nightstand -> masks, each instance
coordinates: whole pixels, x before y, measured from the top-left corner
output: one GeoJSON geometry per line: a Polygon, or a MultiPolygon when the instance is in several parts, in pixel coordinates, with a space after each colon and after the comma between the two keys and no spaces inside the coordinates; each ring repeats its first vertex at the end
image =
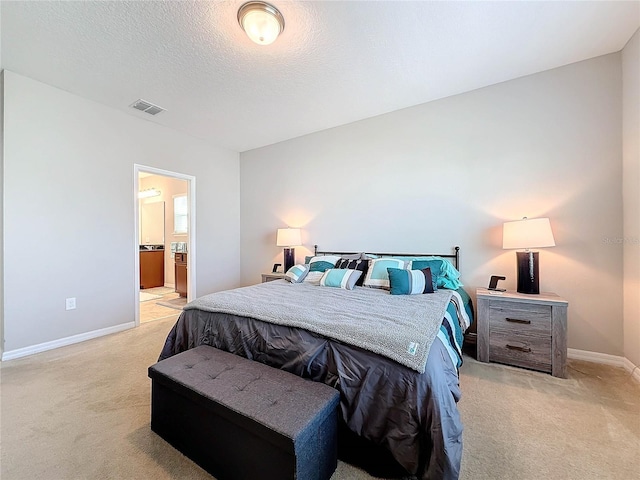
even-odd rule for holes
{"type": "Polygon", "coordinates": [[[285,277],[285,273],[281,273],[277,272],[279,273],[263,273],[262,276],[262,283],[282,279],[285,277]]]}
{"type": "Polygon", "coordinates": [[[555,294],[551,293],[543,293],[534,295],[521,294],[509,291],[495,294],[484,288],[480,288],[476,290],[477,300],[477,359],[482,362],[496,362],[545,372],[557,377],[566,378],[567,337],[567,312],[568,302],[555,294]]]}

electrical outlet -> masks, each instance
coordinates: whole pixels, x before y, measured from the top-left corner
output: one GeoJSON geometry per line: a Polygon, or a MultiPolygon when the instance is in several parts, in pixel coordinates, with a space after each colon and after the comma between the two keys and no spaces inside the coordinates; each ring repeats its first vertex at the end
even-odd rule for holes
{"type": "Polygon", "coordinates": [[[74,297],[70,298],[67,298],[66,301],[66,310],[71,310],[76,309],[76,298],[74,297]]]}

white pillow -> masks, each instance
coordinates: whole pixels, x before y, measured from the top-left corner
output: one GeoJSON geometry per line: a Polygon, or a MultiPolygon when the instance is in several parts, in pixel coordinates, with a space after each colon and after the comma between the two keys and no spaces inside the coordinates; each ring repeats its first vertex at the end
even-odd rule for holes
{"type": "Polygon", "coordinates": [[[369,268],[363,284],[365,287],[390,289],[390,283],[387,268],[391,268],[406,269],[407,263],[403,260],[387,257],[380,258],[369,260],[369,268]]]}

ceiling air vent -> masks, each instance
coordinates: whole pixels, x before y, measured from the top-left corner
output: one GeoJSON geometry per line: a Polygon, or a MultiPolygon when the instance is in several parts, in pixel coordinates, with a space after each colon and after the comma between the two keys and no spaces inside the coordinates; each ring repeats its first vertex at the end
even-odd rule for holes
{"type": "Polygon", "coordinates": [[[142,111],[151,115],[156,115],[161,112],[165,111],[165,109],[144,100],[140,99],[129,106],[135,109],[142,111]]]}

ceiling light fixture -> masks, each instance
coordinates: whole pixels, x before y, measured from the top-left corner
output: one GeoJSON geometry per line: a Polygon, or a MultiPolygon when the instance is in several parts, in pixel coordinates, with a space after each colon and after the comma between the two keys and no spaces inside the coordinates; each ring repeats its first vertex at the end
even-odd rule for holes
{"type": "Polygon", "coordinates": [[[240,25],[252,41],[260,45],[268,45],[274,42],[283,30],[285,25],[284,18],[278,9],[272,5],[261,1],[253,1],[243,4],[238,11],[238,21],[240,25]]]}

